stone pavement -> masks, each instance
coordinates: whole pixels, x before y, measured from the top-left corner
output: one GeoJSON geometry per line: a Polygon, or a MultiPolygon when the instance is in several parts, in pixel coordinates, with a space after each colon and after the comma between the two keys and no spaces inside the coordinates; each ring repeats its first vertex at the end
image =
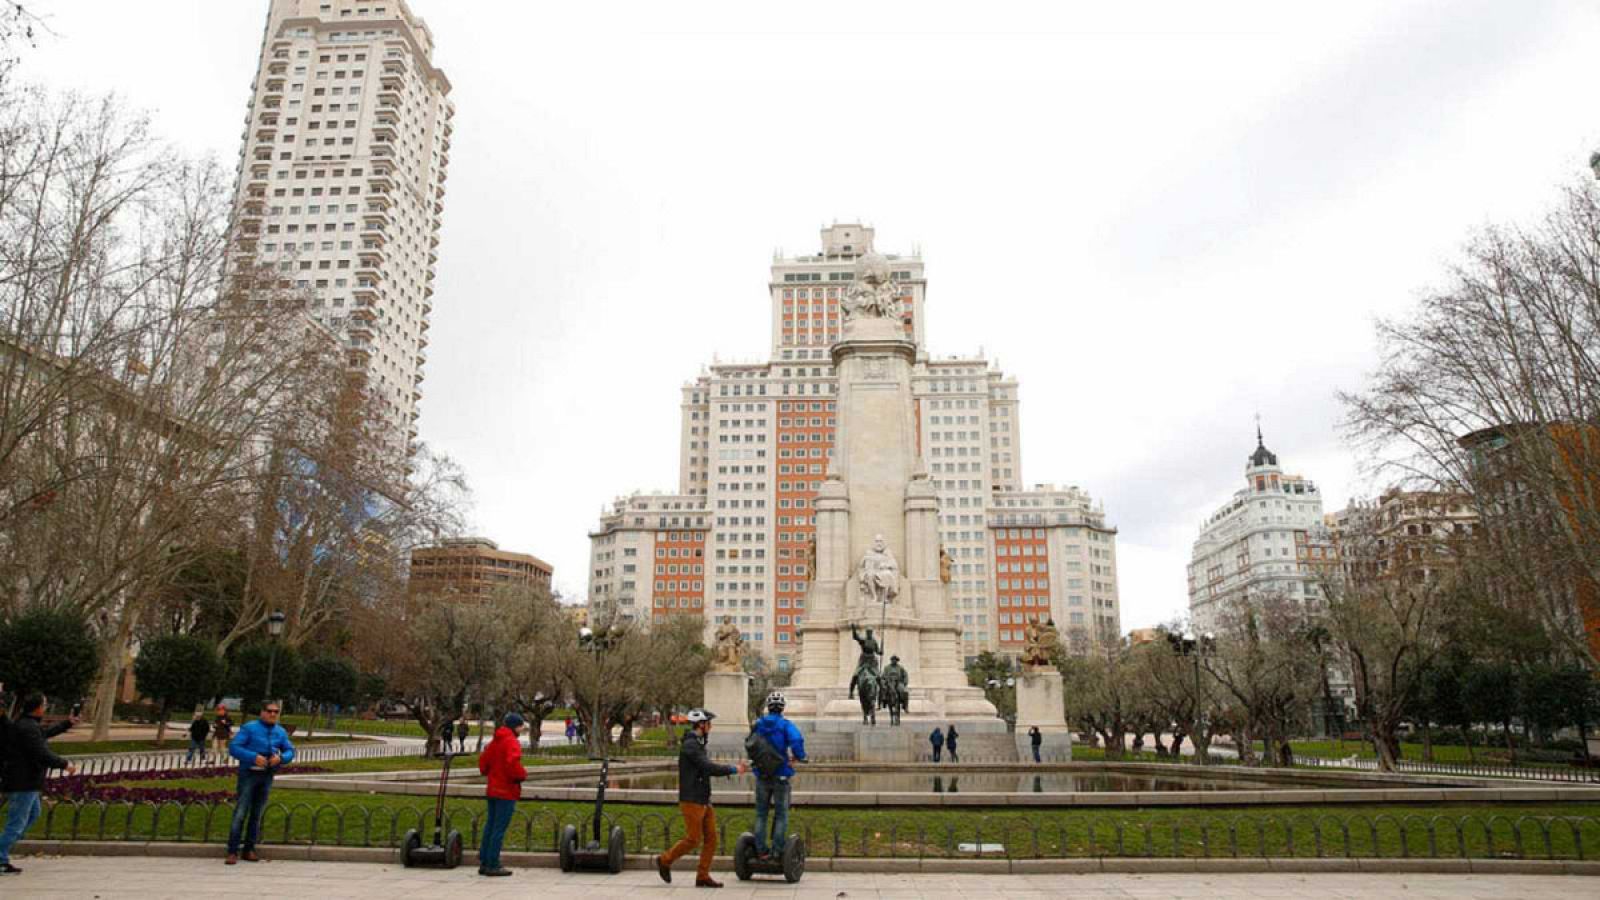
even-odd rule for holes
{"type": "MultiPolygon", "coordinates": [[[[14,861],[26,871],[20,876],[0,876],[0,897],[12,898],[168,898],[227,897],[340,899],[345,898],[403,898],[654,897],[676,893],[696,895],[692,869],[677,868],[672,886],[661,883],[653,871],[627,870],[615,876],[591,873],[565,875],[554,869],[518,869],[512,878],[481,879],[469,865],[453,871],[407,870],[396,865],[278,861],[225,868],[221,861],[146,857],[19,857],[14,861]]],[[[745,883],[719,872],[728,887],[709,896],[718,898],[769,897],[860,898],[1081,896],[1104,900],[1175,898],[1292,898],[1310,900],[1337,898],[1415,898],[1419,900],[1534,900],[1598,895],[1600,879],[1569,875],[1246,874],[938,875],[812,873],[794,887],[779,880],[745,883]]]]}

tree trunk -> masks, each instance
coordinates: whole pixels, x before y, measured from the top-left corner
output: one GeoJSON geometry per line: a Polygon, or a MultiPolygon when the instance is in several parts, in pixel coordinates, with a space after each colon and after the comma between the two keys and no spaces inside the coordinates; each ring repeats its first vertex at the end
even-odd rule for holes
{"type": "Polygon", "coordinates": [[[1508,762],[1512,765],[1517,764],[1517,751],[1511,722],[1508,718],[1503,724],[1506,742],[1509,754],[1509,758],[1508,762]]]}
{"type": "Polygon", "coordinates": [[[1424,761],[1430,763],[1434,762],[1433,747],[1431,733],[1431,722],[1425,720],[1423,723],[1423,755],[1424,761]]]}
{"type": "Polygon", "coordinates": [[[91,741],[104,741],[109,739],[109,730],[113,717],[118,684],[121,672],[123,652],[128,643],[133,625],[133,617],[127,603],[123,603],[115,636],[102,646],[103,658],[101,664],[101,672],[94,691],[93,727],[91,741]]]}
{"type": "Polygon", "coordinates": [[[1197,761],[1200,765],[1210,765],[1209,749],[1211,742],[1211,737],[1202,729],[1198,729],[1189,737],[1194,748],[1197,761]]]}
{"type": "Polygon", "coordinates": [[[1463,729],[1463,737],[1469,756],[1469,764],[1476,764],[1475,748],[1472,739],[1472,729],[1470,724],[1463,729]]]}
{"type": "Polygon", "coordinates": [[[314,704],[309,713],[307,730],[304,736],[308,740],[314,736],[314,732],[317,716],[320,710],[320,706],[314,704]]]}
{"type": "Polygon", "coordinates": [[[169,711],[169,705],[168,701],[163,700],[159,713],[157,731],[155,742],[157,750],[163,745],[169,711]]]}

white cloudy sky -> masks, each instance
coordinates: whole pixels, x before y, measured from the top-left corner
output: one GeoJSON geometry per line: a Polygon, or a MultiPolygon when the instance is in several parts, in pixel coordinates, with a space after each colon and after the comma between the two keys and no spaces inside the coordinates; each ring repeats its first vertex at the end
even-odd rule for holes
{"type": "MultiPolygon", "coordinates": [[[[934,354],[984,350],[1022,382],[1025,479],[1082,485],[1102,499],[1119,529],[1125,628],[1157,623],[1186,607],[1184,564],[1199,521],[1237,487],[1258,412],[1284,464],[1321,482],[1330,509],[1371,488],[1338,435],[1335,390],[1356,386],[1373,359],[1372,317],[1404,311],[1479,224],[1533,217],[1600,143],[1600,9],[1587,2],[1441,2],[1041,4],[990,3],[558,3],[521,0],[410,0],[433,28],[458,109],[422,426],[423,438],[460,459],[476,485],[475,530],[555,563],[558,587],[582,593],[590,527],[606,501],[632,488],[675,488],[679,385],[712,359],[757,358],[768,348],[766,273],[773,249],[812,251],[820,224],[857,217],[875,225],[884,251],[923,250],[930,280],[927,337],[934,354]]],[[[182,150],[236,159],[267,0],[33,0],[57,32],[28,54],[24,75],[53,85],[124,95],[182,150]]]]}

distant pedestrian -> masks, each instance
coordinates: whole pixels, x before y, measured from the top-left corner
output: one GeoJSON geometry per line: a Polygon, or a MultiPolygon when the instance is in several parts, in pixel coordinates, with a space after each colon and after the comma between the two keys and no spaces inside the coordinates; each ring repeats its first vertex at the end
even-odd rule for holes
{"type": "Polygon", "coordinates": [[[295,750],[285,729],[278,724],[282,704],[276,701],[267,701],[257,719],[242,726],[229,744],[229,754],[239,762],[235,809],[230,829],[225,864],[235,865],[241,857],[248,862],[259,861],[255,848],[273,780],[278,769],[294,760],[295,750]]]}
{"type": "Polygon", "coordinates": [[[1036,764],[1041,762],[1042,733],[1037,726],[1031,726],[1028,732],[1033,759],[1036,764]]]}
{"type": "Polygon", "coordinates": [[[501,726],[497,728],[491,741],[479,756],[478,769],[486,778],[487,813],[478,852],[479,864],[478,874],[491,877],[508,876],[513,873],[501,865],[500,854],[505,833],[521,795],[521,785],[528,775],[521,760],[522,752],[519,734],[525,726],[525,719],[513,711],[506,715],[501,726]]]}
{"type": "Polygon", "coordinates": [[[945,743],[949,753],[951,763],[959,763],[959,759],[957,751],[957,743],[958,735],[956,727],[953,723],[947,727],[945,743]]]}
{"type": "Polygon", "coordinates": [[[46,729],[41,722],[47,708],[47,701],[43,694],[34,693],[24,696],[17,719],[7,725],[4,767],[0,779],[4,783],[7,811],[6,823],[0,834],[0,875],[20,874],[22,870],[11,864],[9,855],[12,847],[35,822],[41,811],[41,796],[46,774],[50,769],[64,769],[70,776],[78,771],[76,765],[50,751],[47,740],[68,730],[80,720],[73,716],[46,729]]]}
{"type": "Polygon", "coordinates": [[[190,739],[185,764],[193,762],[197,755],[203,763],[207,761],[207,738],[210,733],[210,725],[202,711],[196,711],[188,730],[190,739]]]}
{"type": "Polygon", "coordinates": [[[454,725],[453,720],[447,719],[441,727],[440,732],[441,742],[440,755],[448,755],[451,751],[451,744],[454,734],[454,725]]]}
{"type": "Polygon", "coordinates": [[[577,738],[580,744],[586,743],[587,737],[587,729],[581,720],[576,723],[577,738]]]}
{"type": "Polygon", "coordinates": [[[216,708],[211,733],[213,754],[213,758],[220,762],[228,758],[230,751],[229,747],[233,734],[233,723],[225,706],[220,704],[216,708]]]}
{"type": "Polygon", "coordinates": [[[932,746],[932,761],[938,764],[941,760],[941,755],[945,740],[944,734],[937,725],[930,735],[929,739],[932,746]]]}
{"type": "Polygon", "coordinates": [[[467,718],[464,714],[457,724],[457,732],[459,752],[465,752],[469,730],[467,718]]]}
{"type": "Polygon", "coordinates": [[[575,744],[577,740],[577,728],[572,718],[568,718],[565,722],[565,734],[568,744],[575,744]]]}

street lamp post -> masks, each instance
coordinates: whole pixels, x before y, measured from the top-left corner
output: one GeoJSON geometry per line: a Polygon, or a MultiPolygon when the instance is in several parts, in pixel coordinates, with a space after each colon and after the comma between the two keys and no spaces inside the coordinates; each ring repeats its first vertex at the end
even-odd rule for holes
{"type": "MultiPolygon", "coordinates": [[[[1201,656],[1213,653],[1215,645],[1215,634],[1208,631],[1197,637],[1192,631],[1186,631],[1181,635],[1168,632],[1166,636],[1174,652],[1182,656],[1191,658],[1193,664],[1196,725],[1197,729],[1203,723],[1204,715],[1201,684],[1201,656]]],[[[1190,739],[1193,744],[1194,737],[1191,733],[1190,739]]]]}
{"type": "Polygon", "coordinates": [[[284,631],[286,616],[282,611],[274,610],[269,616],[267,621],[269,634],[272,639],[269,657],[269,666],[263,698],[264,702],[270,702],[272,698],[272,684],[275,667],[275,659],[278,639],[284,631]]]}

